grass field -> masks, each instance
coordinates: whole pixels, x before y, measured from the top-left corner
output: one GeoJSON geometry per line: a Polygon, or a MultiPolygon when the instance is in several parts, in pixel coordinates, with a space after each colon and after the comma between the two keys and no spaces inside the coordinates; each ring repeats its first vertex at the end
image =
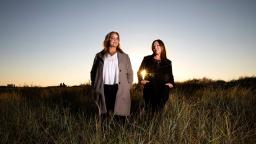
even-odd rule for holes
{"type": "Polygon", "coordinates": [[[132,113],[127,122],[123,126],[111,120],[103,126],[98,120],[97,109],[93,102],[92,90],[90,85],[84,85],[72,87],[0,87],[0,143],[100,143],[171,143],[191,143],[195,144],[206,143],[256,143],[256,77],[251,77],[227,82],[221,81],[213,81],[208,79],[192,80],[181,83],[177,83],[176,87],[172,89],[168,103],[165,108],[163,113],[151,114],[143,112],[142,88],[138,85],[134,84],[132,90],[132,113]]]}

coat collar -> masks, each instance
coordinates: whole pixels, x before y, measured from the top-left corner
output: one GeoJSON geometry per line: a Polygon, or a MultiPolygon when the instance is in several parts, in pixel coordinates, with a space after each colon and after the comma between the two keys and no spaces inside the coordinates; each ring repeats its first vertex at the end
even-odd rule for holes
{"type": "MultiPolygon", "coordinates": [[[[103,49],[102,51],[98,53],[98,58],[100,58],[103,62],[104,60],[105,51],[103,49]]],[[[117,56],[119,61],[120,61],[123,54],[122,52],[117,51],[117,56]]]]}

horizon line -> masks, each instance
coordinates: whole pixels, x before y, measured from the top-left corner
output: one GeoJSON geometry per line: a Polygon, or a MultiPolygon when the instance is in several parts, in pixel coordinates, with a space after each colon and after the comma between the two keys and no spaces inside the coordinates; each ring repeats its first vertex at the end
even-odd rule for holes
{"type": "MultiPolygon", "coordinates": [[[[65,84],[65,82],[60,82],[59,84],[55,85],[47,85],[45,86],[33,84],[27,84],[19,85],[18,83],[18,85],[14,83],[7,83],[4,85],[0,85],[0,87],[6,87],[10,86],[11,88],[11,86],[16,87],[51,87],[62,86],[60,85],[70,87],[76,86],[87,85],[91,85],[90,82],[91,84],[90,80],[88,81],[87,82],[78,84],[70,85],[65,84]],[[65,85],[62,85],[63,84],[65,85]]],[[[195,80],[206,80],[215,82],[218,81],[230,82],[232,81],[248,78],[256,78],[256,75],[251,75],[253,76],[240,76],[237,78],[232,79],[228,80],[218,79],[214,79],[206,77],[196,78],[190,78],[185,80],[181,80],[180,82],[180,80],[176,81],[174,79],[175,83],[182,83],[195,80]]],[[[133,82],[133,84],[138,84],[138,82],[133,82]]]]}

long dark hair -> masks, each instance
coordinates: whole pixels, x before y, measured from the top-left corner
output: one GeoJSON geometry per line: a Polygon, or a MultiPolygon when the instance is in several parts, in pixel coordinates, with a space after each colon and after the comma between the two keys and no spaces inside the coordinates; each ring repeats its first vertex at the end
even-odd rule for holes
{"type": "Polygon", "coordinates": [[[103,43],[104,51],[107,52],[108,52],[110,45],[110,38],[112,34],[117,34],[118,36],[119,42],[117,47],[117,51],[122,52],[123,53],[122,49],[120,47],[120,37],[119,33],[115,31],[112,31],[108,33],[105,37],[105,39],[103,43]]]}
{"type": "Polygon", "coordinates": [[[157,39],[153,41],[152,44],[151,48],[154,54],[155,54],[154,51],[154,43],[157,42],[158,42],[161,48],[162,48],[161,55],[161,60],[163,60],[167,59],[166,53],[166,49],[164,44],[162,40],[158,39],[157,39]]]}

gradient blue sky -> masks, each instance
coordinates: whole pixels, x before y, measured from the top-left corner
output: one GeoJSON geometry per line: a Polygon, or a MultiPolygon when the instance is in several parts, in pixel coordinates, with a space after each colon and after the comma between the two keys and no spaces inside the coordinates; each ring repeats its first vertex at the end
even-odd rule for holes
{"type": "Polygon", "coordinates": [[[256,49],[256,1],[252,0],[186,0],[182,1],[164,0],[111,0],[107,1],[103,0],[81,0],[77,1],[63,0],[0,0],[0,85],[4,85],[13,83],[19,86],[28,85],[44,86],[53,85],[58,85],[61,81],[68,85],[77,85],[88,82],[91,68],[95,54],[102,50],[102,43],[104,38],[107,33],[113,30],[120,32],[122,49],[129,54],[132,63],[134,74],[134,80],[137,82],[136,72],[144,56],[152,53],[150,48],[152,41],[159,38],[163,40],[167,48],[167,57],[173,61],[173,70],[175,81],[182,81],[195,78],[207,77],[213,79],[218,79],[227,80],[236,79],[242,76],[255,76],[256,72],[256,63],[255,59],[256,49]]]}

